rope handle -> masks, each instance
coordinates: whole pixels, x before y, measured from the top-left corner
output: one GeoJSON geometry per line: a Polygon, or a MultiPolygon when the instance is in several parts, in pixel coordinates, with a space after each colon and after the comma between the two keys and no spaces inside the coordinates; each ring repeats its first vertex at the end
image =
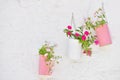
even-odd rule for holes
{"type": "Polygon", "coordinates": [[[74,30],[76,30],[76,26],[74,17],[74,13],[72,12],[71,22],[71,26],[73,26],[74,30]]]}

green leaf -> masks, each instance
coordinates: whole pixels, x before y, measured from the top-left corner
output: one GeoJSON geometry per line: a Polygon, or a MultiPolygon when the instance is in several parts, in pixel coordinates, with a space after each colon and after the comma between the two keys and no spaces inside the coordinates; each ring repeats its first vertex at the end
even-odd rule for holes
{"type": "Polygon", "coordinates": [[[44,46],[39,50],[39,54],[43,55],[47,52],[45,46],[44,46]]]}
{"type": "Polygon", "coordinates": [[[105,14],[103,14],[104,19],[105,18],[105,14]]]}
{"type": "Polygon", "coordinates": [[[64,32],[67,33],[68,31],[68,29],[64,29],[64,32]]]}
{"type": "Polygon", "coordinates": [[[79,32],[81,31],[77,29],[76,31],[79,32]]]}

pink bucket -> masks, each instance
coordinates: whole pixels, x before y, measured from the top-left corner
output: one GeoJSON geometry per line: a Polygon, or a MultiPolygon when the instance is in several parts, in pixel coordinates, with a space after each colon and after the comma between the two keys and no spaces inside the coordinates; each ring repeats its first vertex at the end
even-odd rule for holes
{"type": "Polygon", "coordinates": [[[99,45],[102,46],[109,45],[107,44],[112,44],[112,42],[110,34],[108,27],[108,26],[109,25],[105,24],[103,25],[102,25],[95,29],[97,37],[99,41],[99,45]]]}
{"type": "Polygon", "coordinates": [[[51,75],[51,74],[49,70],[50,70],[50,68],[46,63],[46,57],[41,55],[40,54],[39,65],[39,74],[42,75],[51,75]]]}

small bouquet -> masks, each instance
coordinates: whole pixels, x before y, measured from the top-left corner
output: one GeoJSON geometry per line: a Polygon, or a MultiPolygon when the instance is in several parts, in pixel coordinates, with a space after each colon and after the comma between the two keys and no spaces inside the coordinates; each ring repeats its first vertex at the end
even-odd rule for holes
{"type": "Polygon", "coordinates": [[[77,39],[81,45],[83,53],[84,53],[89,56],[91,56],[92,52],[91,44],[92,45],[94,43],[98,44],[98,42],[95,35],[93,33],[92,35],[91,26],[93,27],[93,23],[92,23],[90,18],[88,18],[84,21],[86,22],[81,26],[74,30],[73,31],[72,26],[68,25],[70,26],[66,26],[68,27],[64,29],[64,33],[66,33],[67,37],[75,39],[77,39]]]}
{"type": "Polygon", "coordinates": [[[112,44],[111,36],[109,30],[108,23],[106,19],[105,13],[103,8],[99,8],[95,13],[94,15],[95,19],[96,19],[94,23],[95,23],[94,27],[92,28],[95,30],[97,37],[99,41],[99,45],[102,46],[109,45],[107,44],[112,44]],[[104,35],[104,39],[103,37],[104,35]]]}
{"type": "Polygon", "coordinates": [[[48,75],[52,73],[52,69],[55,63],[59,63],[58,59],[62,57],[60,56],[55,56],[54,52],[55,54],[54,49],[57,45],[56,44],[50,45],[51,44],[47,42],[46,41],[44,45],[41,45],[43,46],[39,49],[40,61],[40,65],[41,63],[40,68],[40,74],[44,75],[48,75]]]}

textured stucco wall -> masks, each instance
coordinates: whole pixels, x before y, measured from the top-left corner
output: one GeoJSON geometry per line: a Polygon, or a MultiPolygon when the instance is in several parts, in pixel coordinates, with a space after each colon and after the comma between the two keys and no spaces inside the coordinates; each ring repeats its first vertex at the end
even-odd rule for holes
{"type": "Polygon", "coordinates": [[[62,59],[60,64],[56,65],[56,67],[52,76],[56,80],[120,80],[120,57],[119,59],[120,53],[120,33],[119,28],[120,30],[119,16],[120,12],[119,10],[120,4],[119,6],[120,1],[118,0],[105,0],[105,8],[109,23],[109,27],[111,34],[113,42],[113,44],[109,46],[94,49],[94,51],[92,57],[82,56],[80,61],[78,62],[80,63],[74,63],[68,59],[67,54],[67,39],[63,32],[63,28],[67,25],[70,24],[71,14],[73,11],[75,15],[76,24],[79,25],[81,21],[82,23],[83,18],[87,16],[92,14],[92,13],[100,4],[100,0],[0,0],[0,80],[40,80],[40,76],[38,74],[38,60],[39,62],[38,50],[41,46],[42,43],[46,40],[54,42],[58,44],[58,46],[56,49],[56,53],[63,56],[63,59],[62,59]],[[87,10],[90,9],[89,11],[87,10]]]}

